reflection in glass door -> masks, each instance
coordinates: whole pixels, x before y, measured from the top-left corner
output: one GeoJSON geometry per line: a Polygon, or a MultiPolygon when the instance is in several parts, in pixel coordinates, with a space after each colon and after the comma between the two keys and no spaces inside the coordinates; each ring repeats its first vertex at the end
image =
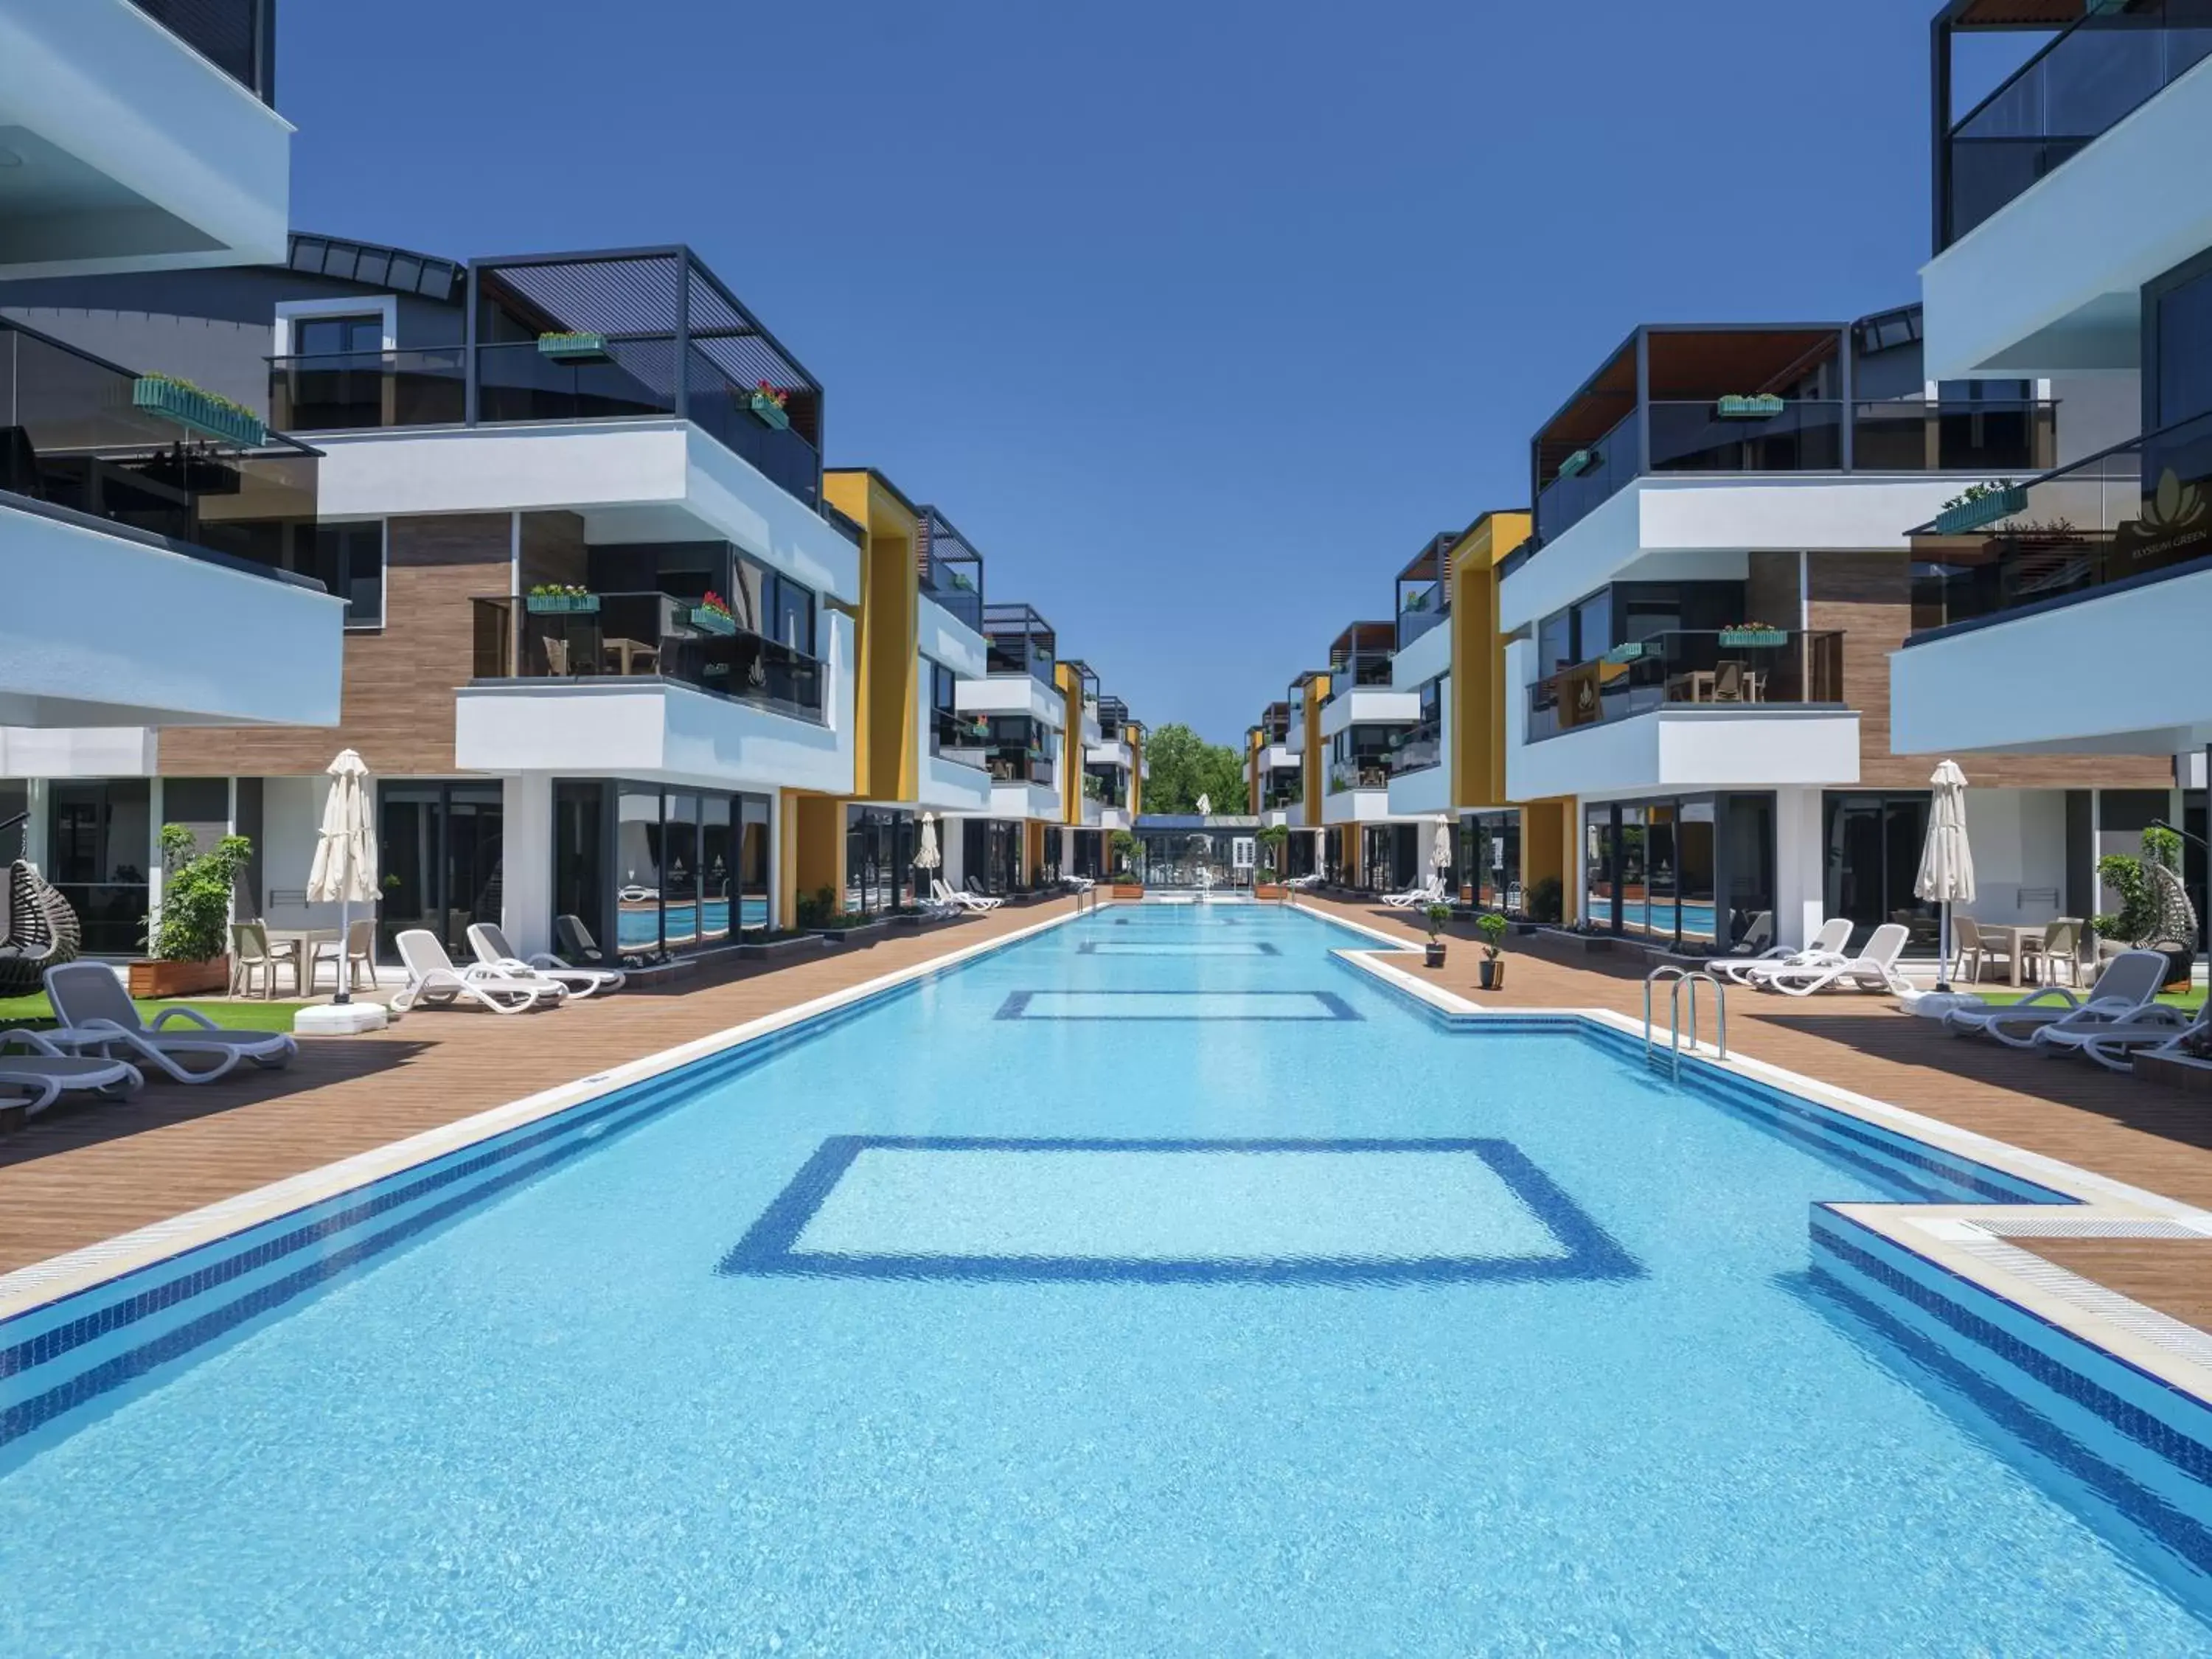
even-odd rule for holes
{"type": "Polygon", "coordinates": [[[1912,893],[1925,837],[1930,797],[1923,793],[1885,795],[1830,793],[1824,798],[1826,862],[1824,898],[1828,915],[1846,918],[1854,924],[1849,948],[1863,948],[1875,927],[1893,921],[1905,924],[1909,929],[1908,951],[1931,951],[1939,947],[1936,908],[1912,893]]]}
{"type": "Polygon", "coordinates": [[[395,781],[379,784],[380,877],[383,890],[378,935],[388,951],[398,933],[416,927],[429,930],[458,960],[473,959],[465,931],[474,921],[502,921],[503,800],[499,783],[395,781]]]}
{"type": "Polygon", "coordinates": [[[149,892],[148,868],[152,852],[149,784],[144,778],[120,778],[101,781],[55,781],[49,786],[49,866],[52,884],[76,912],[82,926],[82,948],[89,955],[130,955],[143,948],[149,892]]]}

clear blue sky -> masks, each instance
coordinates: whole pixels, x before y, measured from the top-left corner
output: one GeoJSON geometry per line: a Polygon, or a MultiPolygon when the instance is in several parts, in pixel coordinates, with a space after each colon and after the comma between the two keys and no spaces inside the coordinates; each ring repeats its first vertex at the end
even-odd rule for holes
{"type": "Polygon", "coordinates": [[[1523,500],[1528,433],[1638,320],[1842,318],[1914,299],[1927,246],[1928,21],[1936,0],[1583,0],[1578,4],[975,3],[921,0],[289,0],[281,11],[280,107],[295,122],[295,223],[453,256],[688,241],[824,383],[830,460],[872,465],[947,511],[986,553],[991,597],[1033,602],[1139,716],[1231,742],[1348,619],[1389,613],[1391,575],[1431,534],[1523,500]]]}

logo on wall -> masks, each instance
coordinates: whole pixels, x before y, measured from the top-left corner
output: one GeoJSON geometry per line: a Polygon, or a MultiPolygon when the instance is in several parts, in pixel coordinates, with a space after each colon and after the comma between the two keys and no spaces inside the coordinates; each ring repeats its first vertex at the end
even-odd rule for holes
{"type": "Polygon", "coordinates": [[[2171,466],[2162,471],[2155,490],[2143,500],[2138,520],[2120,525],[2114,532],[2115,550],[2138,565],[2170,563],[2178,556],[2197,556],[2212,530],[2212,508],[2208,508],[2203,480],[2184,482],[2171,466]]]}

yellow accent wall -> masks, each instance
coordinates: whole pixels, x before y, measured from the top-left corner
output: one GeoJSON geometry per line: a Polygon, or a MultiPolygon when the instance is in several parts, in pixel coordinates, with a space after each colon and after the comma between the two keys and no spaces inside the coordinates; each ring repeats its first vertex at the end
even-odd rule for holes
{"type": "Polygon", "coordinates": [[[1479,517],[1448,552],[1446,568],[1451,601],[1453,726],[1451,801],[1459,807],[1492,807],[1506,804],[1504,721],[1510,717],[1505,664],[1505,641],[1498,628],[1499,565],[1532,532],[1530,514],[1518,512],[1487,513],[1479,517]]]}
{"type": "Polygon", "coordinates": [[[1258,726],[1248,727],[1246,774],[1248,794],[1247,813],[1257,816],[1261,811],[1261,761],[1263,747],[1261,729],[1258,726]]]}
{"type": "Polygon", "coordinates": [[[893,489],[872,471],[855,469],[825,471],[823,491],[829,502],[866,530],[860,561],[861,592],[856,634],[855,799],[885,802],[914,801],[919,793],[918,721],[920,696],[918,638],[918,518],[893,489]]]}
{"type": "Polygon", "coordinates": [[[1125,736],[1128,744],[1131,757],[1128,790],[1128,811],[1133,820],[1142,811],[1143,766],[1145,733],[1142,726],[1132,724],[1125,728],[1125,736]]]}
{"type": "Polygon", "coordinates": [[[1054,681],[1063,698],[1064,724],[1058,779],[1062,824],[1080,824],[1080,796],[1085,746],[1082,733],[1083,698],[1080,676],[1069,664],[1054,663],[1054,681]]]}
{"type": "Polygon", "coordinates": [[[1303,716],[1304,726],[1304,823],[1310,829],[1322,824],[1327,776],[1327,757],[1320,732],[1322,705],[1328,695],[1331,679],[1328,674],[1316,674],[1305,684],[1303,716]]]}

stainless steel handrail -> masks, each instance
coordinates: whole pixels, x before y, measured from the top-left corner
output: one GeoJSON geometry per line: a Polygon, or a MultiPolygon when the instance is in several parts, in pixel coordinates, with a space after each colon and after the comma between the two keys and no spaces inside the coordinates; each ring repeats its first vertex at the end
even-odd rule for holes
{"type": "Polygon", "coordinates": [[[1671,1077],[1679,1080],[1682,1033],[1680,1018],[1683,986],[1689,986],[1688,1045],[1694,1054],[1698,1045],[1698,983],[1702,982],[1713,987],[1717,1032],[1716,1057],[1724,1060],[1728,1056],[1725,986],[1716,975],[1704,969],[1686,969],[1668,963],[1651,970],[1644,979],[1644,1054],[1648,1065],[1655,1053],[1652,987],[1663,977],[1671,981],[1669,1013],[1669,1055],[1671,1077]]]}

